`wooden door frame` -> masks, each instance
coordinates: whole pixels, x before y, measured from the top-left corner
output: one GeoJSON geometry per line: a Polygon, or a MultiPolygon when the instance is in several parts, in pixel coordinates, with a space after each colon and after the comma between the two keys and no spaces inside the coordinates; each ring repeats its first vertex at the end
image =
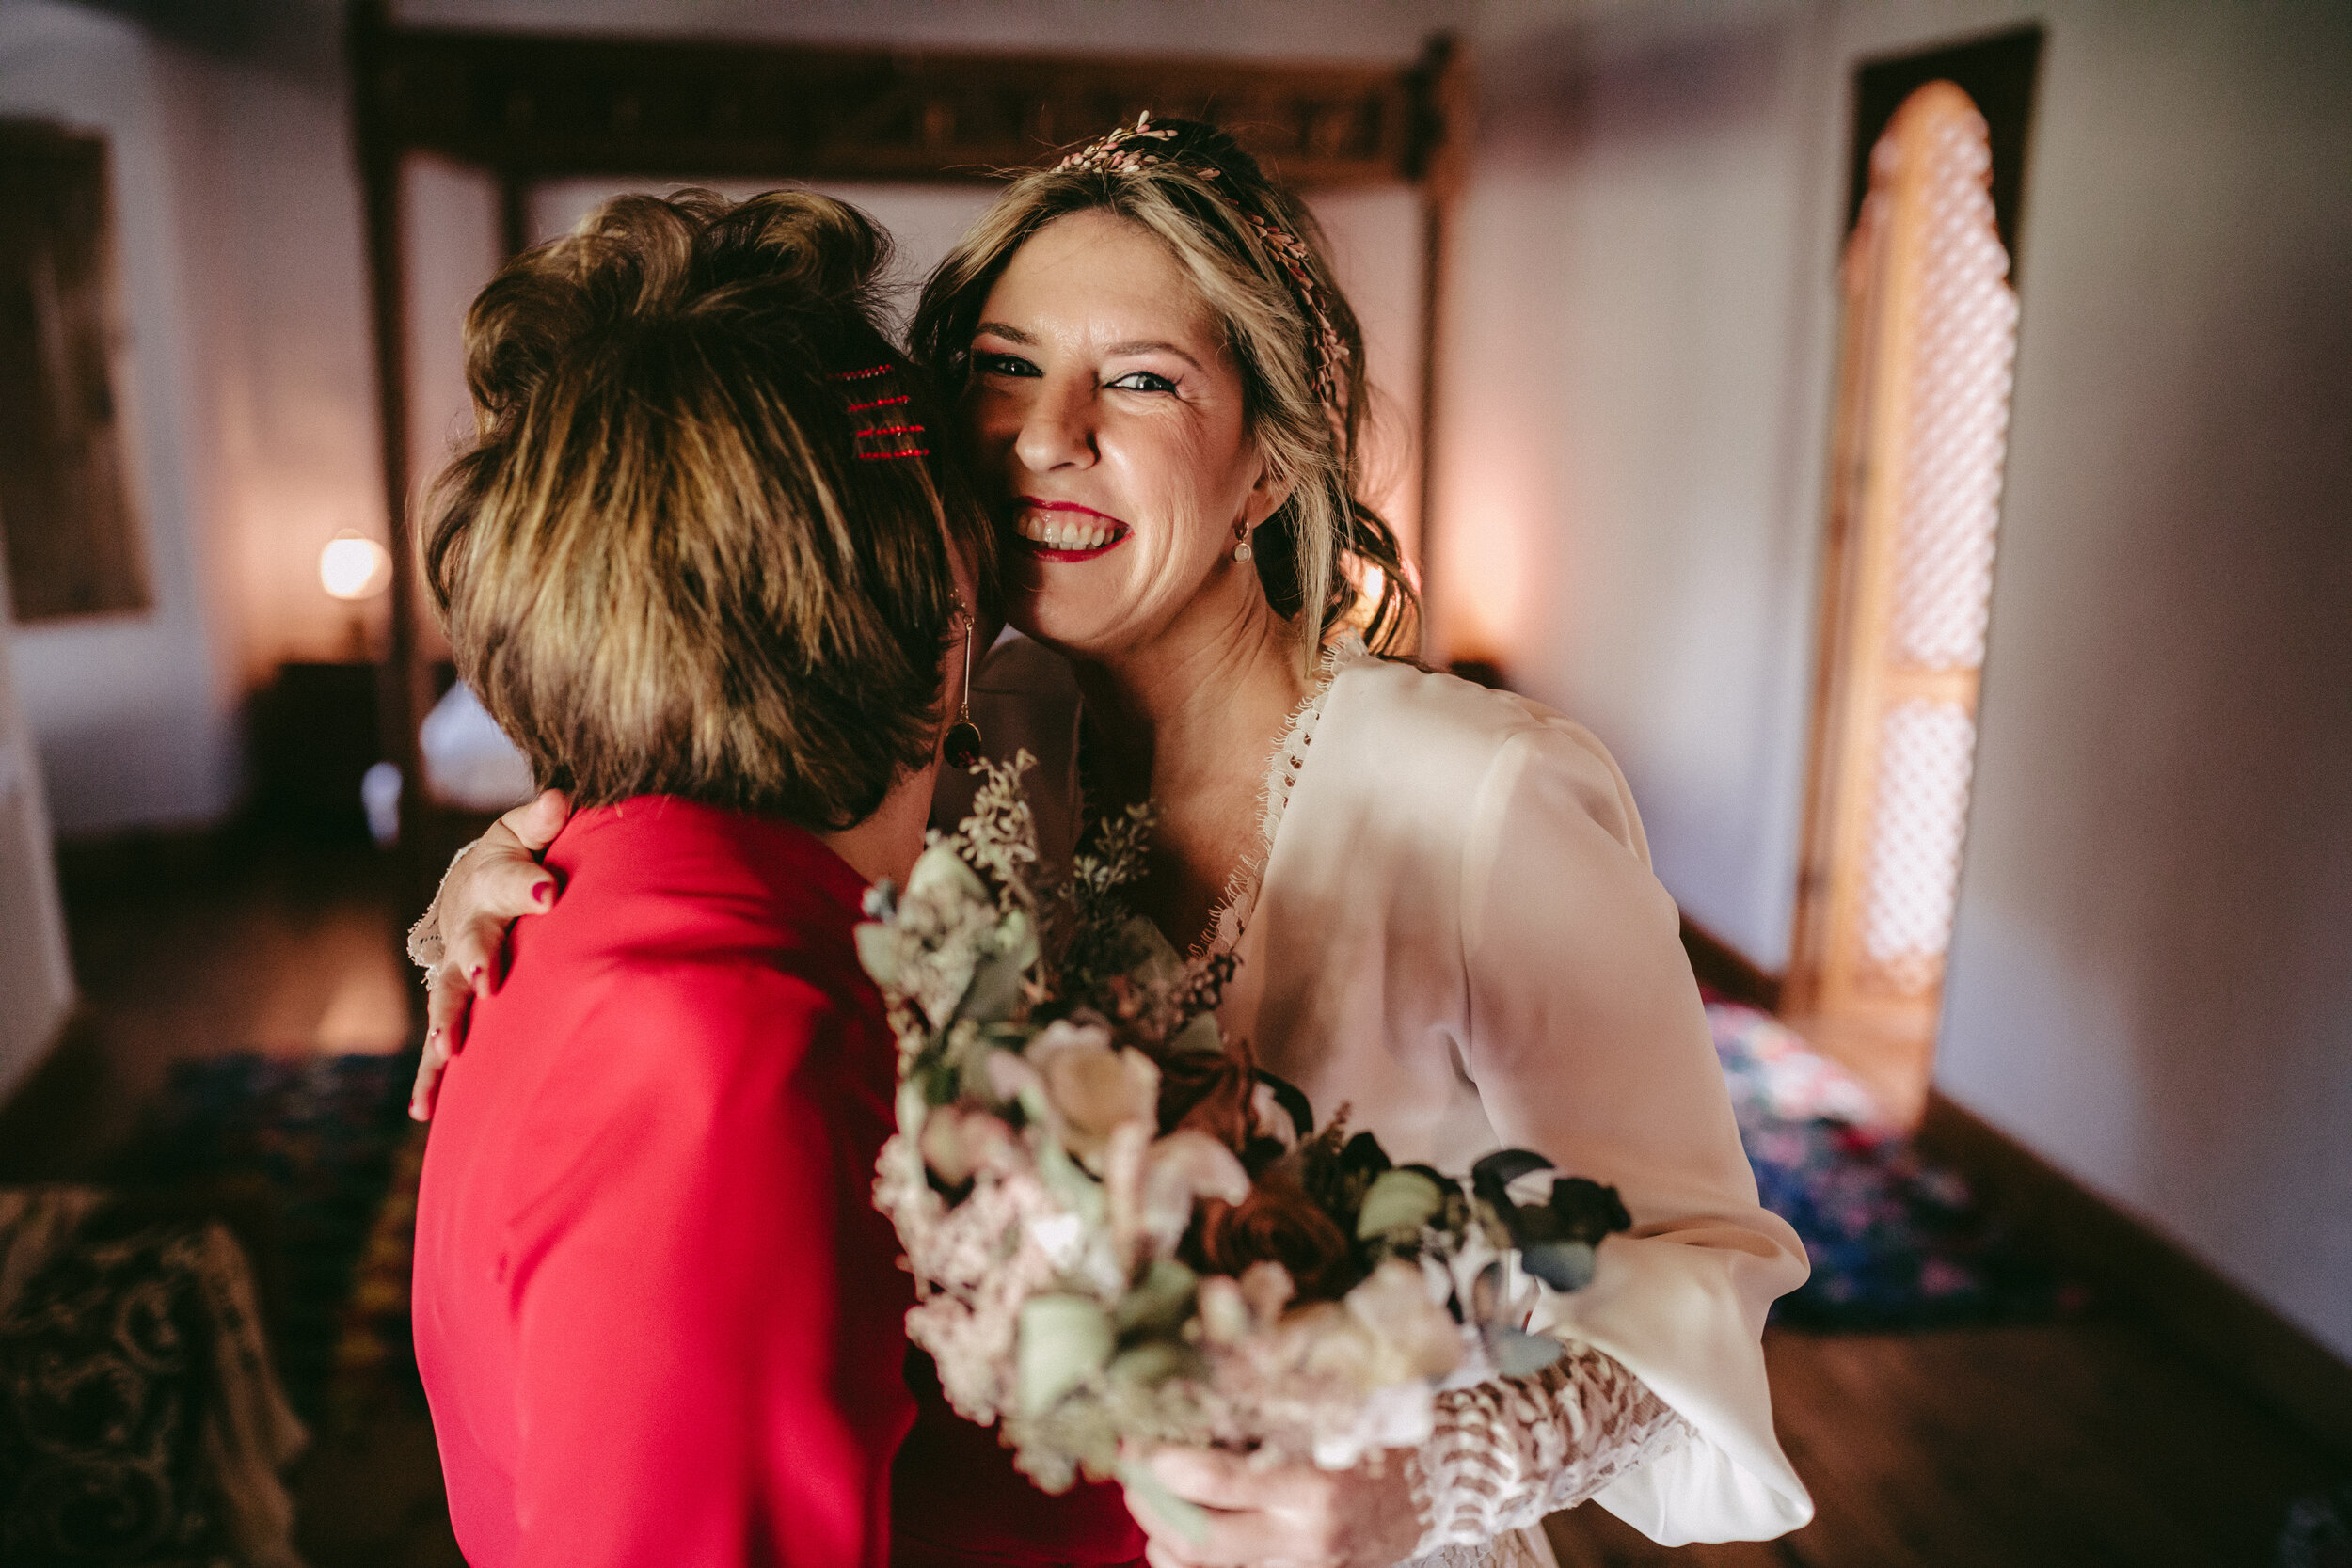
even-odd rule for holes
{"type": "MultiPolygon", "coordinates": [[[[1873,556],[1895,547],[1893,538],[1865,538],[1866,489],[1894,483],[1897,475],[1871,471],[1861,448],[1867,430],[1889,415],[1862,411],[1903,391],[1871,384],[1876,323],[1855,319],[1855,303],[1900,316],[1909,305],[1845,279],[1819,605],[1803,837],[1783,1006],[1791,1015],[1815,1015],[1827,1006],[1898,1029],[1932,1034],[1936,1021],[1899,1002],[1866,1006],[1829,984],[1828,936],[1861,892],[1867,866],[1853,862],[1867,842],[1876,772],[1877,734],[1857,735],[1856,724],[1876,721],[1878,689],[1885,677],[1872,641],[1886,625],[1887,562],[1873,556]]],[[[1871,154],[1899,110],[1925,85],[1945,81],[1959,87],[1985,118],[1991,143],[1990,186],[1996,234],[2009,258],[2009,286],[2020,290],[2020,238],[2029,128],[2043,35],[2037,24],[1955,44],[1862,64],[1856,69],[1850,194],[1840,251],[1841,272],[1851,265],[1851,247],[1869,189],[1871,154]]],[[[1890,255],[1881,263],[1902,272],[1890,255]]]]}

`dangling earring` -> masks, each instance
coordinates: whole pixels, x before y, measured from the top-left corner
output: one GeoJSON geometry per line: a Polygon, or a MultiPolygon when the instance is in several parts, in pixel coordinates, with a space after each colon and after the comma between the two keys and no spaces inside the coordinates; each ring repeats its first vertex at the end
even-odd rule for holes
{"type": "Polygon", "coordinates": [[[964,679],[958,720],[948,731],[944,743],[944,753],[946,761],[956,768],[968,769],[980,760],[983,741],[981,733],[971,718],[969,702],[972,667],[973,614],[959,599],[958,610],[964,622],[964,679]]]}
{"type": "Polygon", "coordinates": [[[1244,521],[1237,518],[1232,526],[1237,543],[1231,557],[1236,564],[1246,564],[1252,560],[1253,553],[1249,539],[1249,529],[1244,521]]]}

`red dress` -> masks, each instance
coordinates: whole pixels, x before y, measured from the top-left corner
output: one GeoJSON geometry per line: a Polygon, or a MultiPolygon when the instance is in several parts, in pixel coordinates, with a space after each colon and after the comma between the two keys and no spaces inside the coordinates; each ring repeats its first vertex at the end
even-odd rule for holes
{"type": "Polygon", "coordinates": [[[888,1559],[889,1465],[913,1416],[902,1375],[910,1290],[888,1223],[871,1207],[872,1168],[892,1117],[895,1052],[851,944],[864,882],[816,838],[792,827],[661,797],[580,813],[548,854],[565,889],[553,911],[516,926],[510,978],[475,1006],[468,1046],[450,1066],[433,1124],[419,1200],[414,1307],[418,1362],[430,1399],[458,1543],[474,1568],[778,1565],[879,1568],[888,1559]]]}
{"type": "Polygon", "coordinates": [[[892,1563],[900,1568],[1141,1568],[1146,1539],[1125,1507],[1122,1490],[1116,1485],[1080,1483],[1063,1495],[1048,1496],[1020,1475],[993,1428],[982,1428],[957,1416],[940,1390],[930,1359],[918,1351],[908,1354],[906,1377],[917,1399],[917,1418],[898,1454],[894,1481],[892,1563]]]}

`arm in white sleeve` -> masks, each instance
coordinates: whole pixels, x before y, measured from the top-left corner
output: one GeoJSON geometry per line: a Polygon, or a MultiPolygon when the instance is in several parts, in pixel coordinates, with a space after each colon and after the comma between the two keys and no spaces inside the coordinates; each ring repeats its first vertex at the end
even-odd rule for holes
{"type": "Polygon", "coordinates": [[[1418,1451],[1415,1500],[1425,1528],[1415,1560],[1449,1547],[1480,1544],[1510,1531],[1537,1526],[1545,1516],[1586,1500],[1629,1471],[1688,1440],[1691,1429],[1619,1363],[1590,1347],[1573,1346],[1558,1361],[1530,1376],[1500,1379],[1438,1396],[1435,1435],[1418,1451]]]}
{"type": "Polygon", "coordinates": [[[1689,1438],[1619,1470],[1595,1492],[1603,1505],[1661,1544],[1772,1538],[1809,1520],[1812,1503],[1776,1443],[1759,1337],[1770,1304],[1806,1277],[1803,1244],[1786,1223],[1760,1207],[1679,933],[1677,907],[1654,877],[1629,790],[1604,750],[1580,728],[1550,715],[1503,743],[1472,803],[1462,874],[1463,958],[1469,991],[1468,1069],[1501,1142],[1539,1152],[1561,1170],[1617,1187],[1634,1227],[1601,1243],[1593,1283],[1573,1295],[1545,1292],[1532,1327],[1605,1354],[1685,1423],[1689,1438]]]}

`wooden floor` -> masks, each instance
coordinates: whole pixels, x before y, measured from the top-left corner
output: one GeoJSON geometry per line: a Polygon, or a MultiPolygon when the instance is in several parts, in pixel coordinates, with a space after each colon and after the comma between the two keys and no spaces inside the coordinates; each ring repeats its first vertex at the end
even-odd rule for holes
{"type": "MultiPolygon", "coordinates": [[[[1813,1525],[1777,1543],[1662,1550],[1590,1505],[1552,1521],[1562,1568],[1629,1568],[1670,1561],[1696,1568],[1970,1568],[2268,1566],[2290,1501],[2346,1477],[2288,1428],[2131,1322],[2091,1318],[2054,1324],[1903,1335],[1821,1336],[1775,1331],[1767,1339],[1783,1442],[1820,1506],[1813,1525]]],[[[0,1181],[73,1176],[94,1168],[176,1058],[253,1047],[279,1053],[396,1049],[408,1033],[406,978],[395,946],[404,917],[389,869],[367,852],[278,849],[159,869],[132,857],[70,873],[67,890],[76,966],[88,1006],[75,1039],[0,1116],[0,1181]]],[[[314,1568],[452,1568],[460,1561],[448,1530],[429,1423],[388,1416],[358,1431],[321,1433],[295,1478],[302,1550],[314,1568]]]]}
{"type": "Polygon", "coordinates": [[[2309,1443],[2133,1323],[2090,1319],[2057,1324],[1883,1335],[1770,1334],[1767,1344],[1783,1446],[1817,1500],[1816,1522],[1779,1542],[1662,1550],[1591,1505],[1554,1519],[1551,1532],[1563,1568],[1630,1568],[1668,1562],[1708,1568],[1796,1564],[1810,1568],[2221,1568],[2272,1564],[2289,1504],[2343,1477],[2309,1443]]]}

